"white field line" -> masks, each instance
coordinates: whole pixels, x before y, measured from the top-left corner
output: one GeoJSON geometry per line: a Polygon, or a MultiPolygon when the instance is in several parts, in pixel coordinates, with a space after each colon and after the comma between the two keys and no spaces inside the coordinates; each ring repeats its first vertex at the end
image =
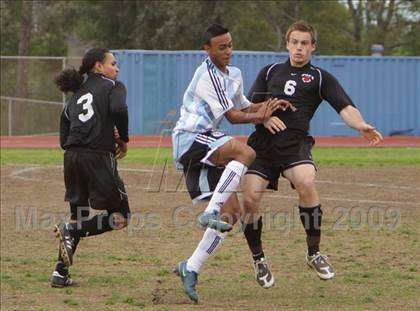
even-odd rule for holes
{"type": "MultiPolygon", "coordinates": [[[[326,197],[322,197],[321,201],[322,200],[331,201],[353,202],[367,203],[378,204],[391,204],[408,205],[413,206],[420,207],[420,203],[411,202],[395,201],[372,200],[360,199],[352,199],[340,198],[326,197]]],[[[292,199],[296,200],[299,198],[296,196],[292,196],[276,194],[266,194],[267,197],[281,198],[284,199],[292,199]]]]}
{"type": "Polygon", "coordinates": [[[408,190],[412,190],[419,191],[419,189],[415,187],[403,186],[393,186],[385,185],[370,183],[349,182],[341,182],[325,180],[316,180],[316,183],[336,184],[347,185],[351,185],[367,187],[371,187],[384,188],[391,189],[408,190]]]}
{"type": "MultiPolygon", "coordinates": [[[[26,173],[28,173],[42,170],[47,169],[63,169],[63,165],[35,165],[31,166],[13,170],[9,175],[10,177],[27,181],[41,181],[44,179],[22,176],[26,173]]],[[[145,173],[151,173],[152,171],[153,170],[143,169],[128,169],[120,168],[119,171],[131,171],[145,173]]],[[[11,165],[14,166],[28,166],[23,164],[24,165],[11,165]]]]}
{"type": "Polygon", "coordinates": [[[23,176],[20,175],[30,172],[33,172],[42,169],[42,167],[25,167],[27,168],[16,169],[12,171],[9,175],[10,177],[27,181],[41,181],[41,179],[39,178],[34,178],[23,176]]]}
{"type": "MultiPolygon", "coordinates": [[[[352,182],[345,182],[325,180],[316,180],[316,183],[334,184],[359,186],[366,187],[372,187],[386,189],[410,190],[419,191],[419,187],[399,186],[385,185],[372,183],[352,182]]],[[[119,171],[135,172],[144,173],[152,173],[156,170],[148,169],[122,168],[118,168],[119,171]]],[[[31,166],[34,170],[38,169],[49,168],[55,168],[60,169],[63,167],[60,165],[35,165],[35,164],[31,166]]],[[[18,175],[21,173],[26,173],[26,169],[21,172],[16,172],[14,171],[9,175],[13,177],[16,175],[18,175]]],[[[27,164],[18,164],[14,165],[7,165],[10,166],[23,166],[27,167],[27,164]]],[[[32,170],[27,170],[30,171],[32,170]]]]}
{"type": "MultiPolygon", "coordinates": [[[[24,180],[29,181],[41,181],[44,179],[38,178],[33,178],[20,175],[27,173],[50,168],[57,169],[63,169],[62,165],[33,165],[29,167],[23,164],[24,165],[9,165],[12,166],[25,166],[24,168],[18,169],[13,170],[9,175],[10,177],[24,180]]],[[[322,197],[323,200],[331,201],[354,202],[366,203],[381,204],[401,204],[408,205],[419,206],[419,203],[414,202],[392,201],[357,199],[335,198],[331,197],[322,197]]],[[[386,188],[404,190],[418,190],[417,188],[411,187],[407,187],[387,186],[378,184],[362,183],[336,182],[334,181],[322,180],[317,182],[323,183],[351,185],[356,185],[366,187],[379,187],[384,189],[386,188]]],[[[264,196],[270,197],[288,199],[292,199],[296,200],[298,196],[283,195],[272,193],[268,193],[264,196]]],[[[154,170],[146,169],[122,168],[118,170],[123,171],[145,173],[152,173],[154,170]]],[[[126,185],[130,188],[144,188],[140,187],[131,185],[126,185]]]]}

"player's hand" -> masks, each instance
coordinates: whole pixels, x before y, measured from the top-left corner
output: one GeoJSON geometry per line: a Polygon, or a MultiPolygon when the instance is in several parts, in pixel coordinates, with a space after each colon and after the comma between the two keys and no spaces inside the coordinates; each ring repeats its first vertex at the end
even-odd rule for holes
{"type": "Polygon", "coordinates": [[[288,101],[283,99],[273,98],[271,98],[267,101],[266,102],[267,108],[271,109],[272,113],[273,112],[279,109],[280,109],[283,111],[287,110],[288,109],[292,110],[293,112],[297,110],[297,108],[292,104],[288,101]]]}
{"type": "Polygon", "coordinates": [[[260,119],[262,123],[268,120],[272,115],[272,113],[279,109],[285,110],[289,108],[294,109],[296,109],[291,103],[283,99],[271,98],[263,104],[261,105],[260,106],[257,112],[260,116],[260,119]]]}
{"type": "Polygon", "coordinates": [[[294,112],[297,111],[297,108],[290,103],[289,101],[281,99],[277,99],[277,102],[279,106],[279,109],[286,111],[288,109],[289,109],[294,112]]]}
{"type": "Polygon", "coordinates": [[[114,136],[115,140],[121,139],[120,138],[120,136],[117,128],[116,127],[115,125],[114,128],[114,136]]]}
{"type": "Polygon", "coordinates": [[[286,129],[286,126],[283,121],[281,121],[278,117],[272,116],[267,121],[263,122],[265,128],[266,128],[271,132],[269,133],[275,134],[286,129]]]}
{"type": "Polygon", "coordinates": [[[363,137],[365,137],[369,142],[371,146],[377,145],[379,142],[383,140],[383,138],[380,132],[378,131],[372,126],[366,123],[364,124],[363,124],[359,130],[359,131],[363,137]]]}
{"type": "Polygon", "coordinates": [[[128,149],[127,143],[121,140],[122,139],[117,139],[116,142],[116,159],[118,159],[118,160],[123,158],[127,155],[128,149]]]}

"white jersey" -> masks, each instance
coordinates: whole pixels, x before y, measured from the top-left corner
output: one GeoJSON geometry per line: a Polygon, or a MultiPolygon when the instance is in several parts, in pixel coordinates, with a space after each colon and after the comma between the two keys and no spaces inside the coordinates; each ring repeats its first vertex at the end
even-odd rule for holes
{"type": "Polygon", "coordinates": [[[172,139],[173,145],[173,154],[176,161],[189,149],[198,134],[216,130],[222,120],[224,113],[233,108],[240,110],[248,108],[251,104],[243,93],[243,81],[241,72],[238,68],[231,66],[227,66],[228,72],[224,73],[221,71],[207,58],[197,69],[184,95],[179,119],[173,131],[172,139]]]}

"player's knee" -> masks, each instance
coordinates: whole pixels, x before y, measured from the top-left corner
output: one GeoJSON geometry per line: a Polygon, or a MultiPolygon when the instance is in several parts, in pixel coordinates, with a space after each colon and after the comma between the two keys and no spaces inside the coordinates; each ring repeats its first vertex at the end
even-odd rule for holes
{"type": "Polygon", "coordinates": [[[253,193],[249,194],[245,194],[245,195],[243,199],[243,210],[244,214],[253,214],[257,212],[259,208],[260,201],[259,196],[257,193],[253,193]]]}
{"type": "Polygon", "coordinates": [[[313,192],[315,189],[315,181],[313,177],[311,176],[307,176],[309,177],[304,177],[300,179],[297,181],[293,182],[293,184],[299,194],[304,195],[313,192]]]}
{"type": "Polygon", "coordinates": [[[116,230],[120,230],[124,228],[128,225],[128,218],[126,218],[122,215],[118,213],[114,213],[113,215],[112,213],[113,221],[113,229],[116,230]]]}
{"type": "Polygon", "coordinates": [[[256,157],[256,153],[251,147],[247,146],[247,155],[249,162],[248,166],[252,164],[256,157]]]}
{"type": "Polygon", "coordinates": [[[247,145],[243,144],[243,146],[241,146],[241,154],[243,159],[242,160],[243,164],[247,165],[245,166],[249,166],[252,164],[256,157],[256,153],[255,152],[252,148],[247,145]]]}

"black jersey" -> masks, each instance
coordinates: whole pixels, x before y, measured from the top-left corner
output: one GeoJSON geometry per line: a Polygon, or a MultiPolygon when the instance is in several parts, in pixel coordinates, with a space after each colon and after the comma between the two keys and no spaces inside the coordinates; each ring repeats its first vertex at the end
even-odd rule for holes
{"type": "Polygon", "coordinates": [[[86,81],[81,85],[80,89],[73,94],[62,112],[60,123],[60,144],[63,149],[70,149],[76,147],[102,151],[115,152],[114,126],[116,126],[123,141],[128,142],[128,117],[126,101],[126,91],[125,87],[121,82],[112,80],[105,77],[100,74],[90,73],[86,81]]]}
{"type": "MultiPolygon", "coordinates": [[[[295,113],[289,110],[285,111],[277,110],[273,115],[278,117],[284,122],[288,129],[297,130],[308,133],[310,121],[322,100],[326,100],[338,113],[348,105],[354,106],[353,102],[333,75],[324,70],[314,66],[310,62],[301,68],[292,67],[289,58],[286,62],[272,64],[265,67],[261,70],[249,92],[248,97],[250,101],[256,103],[261,102],[273,97],[290,101],[298,110],[295,113]]],[[[257,125],[257,129],[262,128],[264,125],[257,125]]]]}

